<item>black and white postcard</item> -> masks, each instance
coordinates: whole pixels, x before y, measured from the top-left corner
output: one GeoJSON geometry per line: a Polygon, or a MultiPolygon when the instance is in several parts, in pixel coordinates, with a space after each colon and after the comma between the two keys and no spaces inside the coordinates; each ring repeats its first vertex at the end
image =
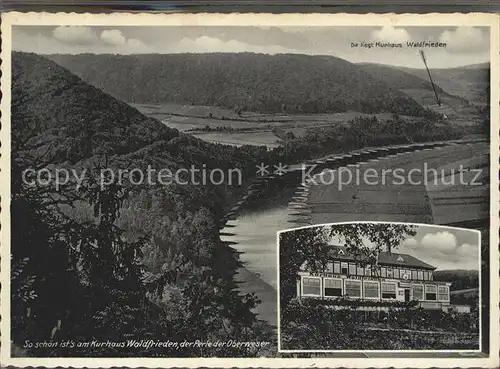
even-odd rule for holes
{"type": "Polygon", "coordinates": [[[293,14],[124,14],[2,13],[1,89],[1,362],[5,366],[140,367],[340,367],[408,367],[447,366],[493,367],[498,365],[499,183],[499,17],[492,14],[367,15],[293,14]]]}

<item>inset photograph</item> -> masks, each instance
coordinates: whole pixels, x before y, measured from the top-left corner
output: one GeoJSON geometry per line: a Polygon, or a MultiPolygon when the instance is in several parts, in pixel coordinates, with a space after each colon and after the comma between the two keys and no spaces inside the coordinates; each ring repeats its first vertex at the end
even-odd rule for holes
{"type": "Polygon", "coordinates": [[[480,259],[481,233],[475,230],[420,224],[368,222],[356,223],[338,223],[299,228],[283,231],[278,234],[278,292],[279,302],[278,343],[280,352],[324,352],[342,350],[384,351],[388,350],[457,351],[480,351],[481,318],[480,259]]]}

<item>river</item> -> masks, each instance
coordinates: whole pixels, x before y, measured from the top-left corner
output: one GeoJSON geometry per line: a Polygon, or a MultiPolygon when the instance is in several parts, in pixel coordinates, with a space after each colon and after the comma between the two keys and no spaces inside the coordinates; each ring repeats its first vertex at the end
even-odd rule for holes
{"type": "Polygon", "coordinates": [[[235,234],[226,238],[227,240],[238,243],[230,246],[242,253],[239,257],[244,264],[244,267],[261,278],[264,282],[276,289],[277,273],[277,233],[278,231],[295,227],[294,223],[290,223],[288,204],[296,187],[290,187],[275,191],[246,205],[244,210],[239,213],[236,219],[227,222],[234,227],[226,227],[222,232],[229,232],[235,234]]]}

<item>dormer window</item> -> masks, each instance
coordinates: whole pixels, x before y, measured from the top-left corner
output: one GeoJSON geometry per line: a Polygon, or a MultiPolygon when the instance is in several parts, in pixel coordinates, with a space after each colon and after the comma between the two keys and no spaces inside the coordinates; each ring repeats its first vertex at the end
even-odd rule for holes
{"type": "Polygon", "coordinates": [[[398,256],[397,261],[400,262],[404,262],[404,258],[402,256],[398,256]]]}
{"type": "Polygon", "coordinates": [[[345,255],[345,253],[341,248],[338,252],[338,255],[345,255]]]}

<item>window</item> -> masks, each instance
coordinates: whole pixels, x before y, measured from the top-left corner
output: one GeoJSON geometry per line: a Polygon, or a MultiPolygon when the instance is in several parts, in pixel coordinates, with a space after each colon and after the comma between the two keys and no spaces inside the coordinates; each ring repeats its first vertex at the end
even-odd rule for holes
{"type": "Polygon", "coordinates": [[[356,265],[351,263],[349,265],[349,274],[352,275],[356,275],[356,265]]]}
{"type": "Polygon", "coordinates": [[[302,280],[302,295],[322,296],[321,295],[321,278],[317,277],[303,277],[302,280]]]}
{"type": "Polygon", "coordinates": [[[387,275],[387,269],[384,267],[382,267],[381,270],[381,277],[386,277],[387,275]]]}
{"type": "Polygon", "coordinates": [[[424,271],[423,274],[423,280],[429,280],[429,273],[428,271],[424,271]]]}
{"type": "Polygon", "coordinates": [[[395,299],[396,297],[396,284],[394,283],[381,283],[382,294],[382,298],[385,299],[395,299]]]}
{"type": "Polygon", "coordinates": [[[371,270],[369,266],[368,265],[365,269],[365,275],[367,276],[371,276],[372,272],[371,274],[371,270]]]}
{"type": "Polygon", "coordinates": [[[345,294],[350,297],[361,297],[361,281],[351,280],[345,280],[345,294]]]}
{"type": "Polygon", "coordinates": [[[426,293],[425,298],[426,300],[435,301],[436,299],[436,286],[434,285],[426,285],[425,287],[425,291],[426,293]]]}
{"type": "Polygon", "coordinates": [[[431,271],[428,272],[429,276],[429,280],[431,280],[432,281],[433,279],[433,275],[431,271]]]}
{"type": "Polygon", "coordinates": [[[329,273],[333,273],[333,264],[332,262],[328,262],[326,266],[326,271],[329,273]]]}
{"type": "Polygon", "coordinates": [[[411,279],[413,280],[417,280],[417,271],[415,270],[411,270],[411,279]]]}
{"type": "Polygon", "coordinates": [[[423,285],[413,285],[412,290],[413,288],[413,299],[416,300],[423,300],[423,285]]]}
{"type": "Polygon", "coordinates": [[[379,284],[378,282],[364,281],[363,291],[364,293],[364,297],[367,298],[379,298],[379,284]]]}
{"type": "Polygon", "coordinates": [[[393,277],[397,279],[398,279],[400,278],[399,273],[399,269],[394,269],[393,272],[393,277]]]}
{"type": "Polygon", "coordinates": [[[418,280],[423,280],[423,271],[418,271],[418,280]]]}
{"type": "Polygon", "coordinates": [[[324,278],[324,296],[331,297],[336,296],[334,297],[341,296],[342,296],[342,279],[341,279],[324,278]]]}
{"type": "Polygon", "coordinates": [[[340,262],[334,262],[334,273],[339,274],[340,274],[340,262]]]}
{"type": "Polygon", "coordinates": [[[449,301],[449,290],[448,286],[439,286],[438,289],[438,300],[441,301],[449,301]]]}
{"type": "Polygon", "coordinates": [[[387,276],[388,278],[392,278],[393,276],[393,270],[391,268],[387,268],[387,276]]]}
{"type": "Polygon", "coordinates": [[[341,265],[341,274],[343,274],[347,275],[348,273],[348,263],[344,262],[342,262],[341,265]]]}
{"type": "Polygon", "coordinates": [[[363,276],[364,274],[364,268],[362,266],[358,266],[357,269],[357,275],[363,276]]]}

